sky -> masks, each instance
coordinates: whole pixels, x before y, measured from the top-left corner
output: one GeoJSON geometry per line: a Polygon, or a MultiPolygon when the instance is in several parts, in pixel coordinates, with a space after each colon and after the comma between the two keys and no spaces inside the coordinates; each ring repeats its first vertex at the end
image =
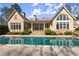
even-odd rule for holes
{"type": "MultiPolygon", "coordinates": [[[[33,15],[36,15],[38,19],[39,18],[52,18],[61,7],[63,5],[67,7],[69,11],[70,10],[72,13],[72,15],[73,13],[75,17],[79,12],[79,6],[78,8],[79,4],[77,3],[18,3],[18,4],[21,8],[23,13],[24,11],[26,13],[26,17],[29,18],[33,18],[33,15]]],[[[0,9],[4,7],[11,7],[12,3],[0,3],[0,9]]],[[[1,11],[0,13],[1,15],[1,11]]]]}

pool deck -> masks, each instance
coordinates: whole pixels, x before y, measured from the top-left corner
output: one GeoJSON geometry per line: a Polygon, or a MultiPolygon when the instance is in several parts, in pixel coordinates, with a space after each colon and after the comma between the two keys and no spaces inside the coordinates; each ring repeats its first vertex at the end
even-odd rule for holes
{"type": "Polygon", "coordinates": [[[0,35],[0,37],[74,37],[71,35],[0,35]]]}
{"type": "Polygon", "coordinates": [[[6,44],[8,45],[0,45],[0,56],[79,56],[79,47],[66,47],[60,46],[62,47],[54,46],[49,46],[45,45],[47,46],[43,45],[12,45],[6,44]]]}

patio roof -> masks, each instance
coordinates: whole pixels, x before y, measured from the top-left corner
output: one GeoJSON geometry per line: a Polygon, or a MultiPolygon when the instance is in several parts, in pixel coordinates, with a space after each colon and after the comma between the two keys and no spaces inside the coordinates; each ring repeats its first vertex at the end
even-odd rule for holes
{"type": "Polygon", "coordinates": [[[41,23],[45,22],[46,23],[50,23],[51,20],[49,19],[38,19],[36,20],[30,19],[30,22],[37,23],[41,23]]]}

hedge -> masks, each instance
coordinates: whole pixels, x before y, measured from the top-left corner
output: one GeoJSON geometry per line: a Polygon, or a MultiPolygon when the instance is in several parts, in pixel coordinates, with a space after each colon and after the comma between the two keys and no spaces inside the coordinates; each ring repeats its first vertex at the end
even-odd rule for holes
{"type": "Polygon", "coordinates": [[[9,32],[6,34],[13,35],[28,35],[33,31],[27,30],[23,31],[25,32],[9,32]]]}
{"type": "Polygon", "coordinates": [[[74,33],[70,32],[64,32],[65,35],[72,35],[74,33]]]}

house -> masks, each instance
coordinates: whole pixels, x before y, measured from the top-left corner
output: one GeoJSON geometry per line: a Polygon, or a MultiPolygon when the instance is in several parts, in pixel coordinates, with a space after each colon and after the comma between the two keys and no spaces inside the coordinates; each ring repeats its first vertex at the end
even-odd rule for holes
{"type": "Polygon", "coordinates": [[[25,28],[26,29],[29,28],[30,23],[28,19],[26,18],[24,13],[19,13],[18,11],[14,10],[7,20],[8,27],[10,32],[23,32],[25,28]]]}
{"type": "Polygon", "coordinates": [[[50,29],[55,31],[58,32],[62,32],[69,31],[73,32],[75,28],[76,22],[77,20],[76,19],[71,13],[65,6],[62,6],[60,9],[52,19],[51,22],[50,29]]]}
{"type": "Polygon", "coordinates": [[[22,32],[26,29],[30,29],[32,31],[36,31],[37,30],[42,31],[46,29],[50,29],[54,31],[59,32],[72,31],[73,32],[75,28],[76,22],[77,20],[76,19],[71,13],[65,6],[62,6],[58,12],[54,15],[55,16],[51,18],[53,19],[41,19],[41,20],[36,18],[36,15],[33,16],[33,19],[30,20],[25,17],[25,13],[21,12],[23,13],[21,13],[16,10],[14,10],[7,20],[8,27],[11,33],[12,32],[22,32]]]}

